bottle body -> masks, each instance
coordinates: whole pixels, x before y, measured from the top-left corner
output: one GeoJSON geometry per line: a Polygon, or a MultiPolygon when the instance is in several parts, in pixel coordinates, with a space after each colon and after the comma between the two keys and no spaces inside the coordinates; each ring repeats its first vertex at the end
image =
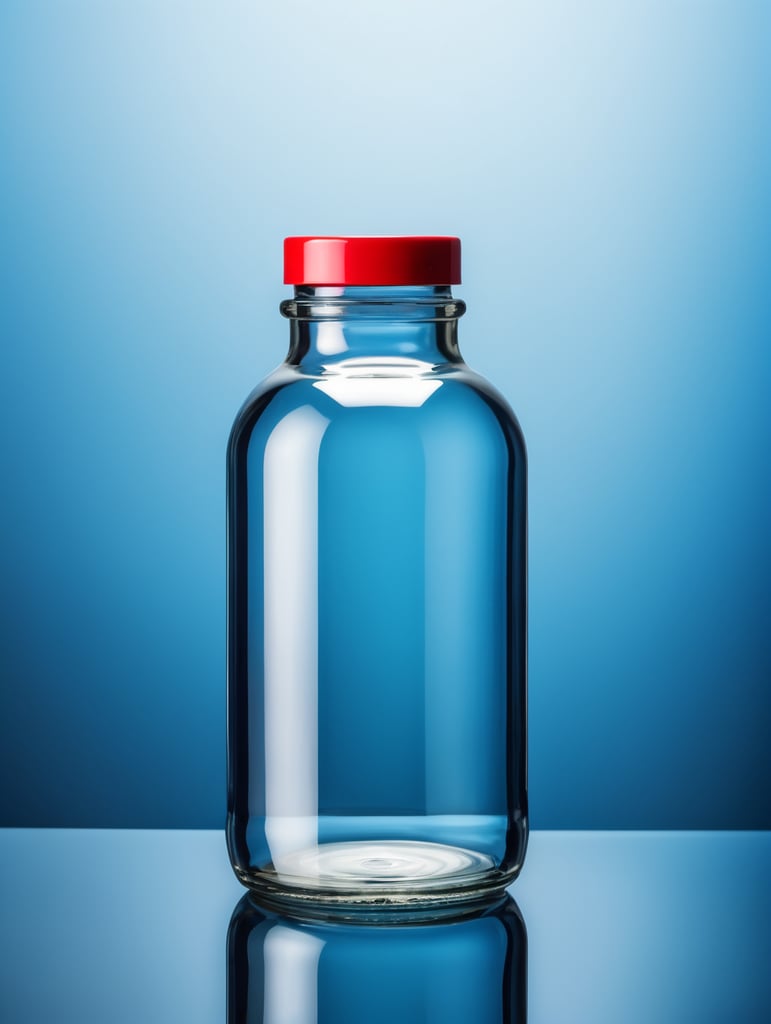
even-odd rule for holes
{"type": "Polygon", "coordinates": [[[413,322],[371,316],[377,301],[355,301],[340,317],[299,319],[290,359],[248,399],[233,427],[229,450],[229,758],[228,845],[236,874],[245,884],[280,902],[437,906],[491,896],[515,877],[522,864],[527,836],[526,743],[526,458],[521,433],[508,407],[489,385],[466,367],[452,343],[454,324],[424,318],[433,294],[413,322]]]}

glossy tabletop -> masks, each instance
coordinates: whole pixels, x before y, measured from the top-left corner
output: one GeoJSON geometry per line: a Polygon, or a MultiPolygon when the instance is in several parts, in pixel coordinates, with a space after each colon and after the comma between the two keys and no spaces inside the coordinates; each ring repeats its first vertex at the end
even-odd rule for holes
{"type": "Polygon", "coordinates": [[[186,1022],[242,1021],[288,1024],[398,1021],[402,1024],[466,1021],[547,1024],[563,1022],[689,1024],[763,1024],[771,1020],[771,833],[543,832],[533,834],[523,875],[509,890],[515,899],[481,917],[442,925],[381,927],[299,924],[252,907],[230,871],[222,833],[208,831],[56,830],[0,830],[0,1020],[5,1024],[48,1022],[186,1022]]]}

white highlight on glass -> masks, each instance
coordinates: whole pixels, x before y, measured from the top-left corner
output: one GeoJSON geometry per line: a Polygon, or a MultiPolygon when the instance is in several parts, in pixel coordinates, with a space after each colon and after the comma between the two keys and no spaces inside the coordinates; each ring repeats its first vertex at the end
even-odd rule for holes
{"type": "Polygon", "coordinates": [[[318,963],[325,942],[317,936],[281,925],[275,925],[266,935],[263,948],[264,968],[264,980],[263,1019],[266,1024],[309,1024],[318,1020],[318,963]]]}
{"type": "Polygon", "coordinates": [[[329,421],[312,407],[295,409],[275,427],[266,445],[264,457],[264,702],[266,813],[266,833],[275,869],[281,873],[283,860],[293,852],[318,844],[318,708],[317,685],[318,663],[318,457],[321,440],[329,421]]]}
{"type": "Polygon", "coordinates": [[[443,383],[421,375],[432,369],[432,365],[423,361],[397,357],[379,357],[376,361],[366,357],[349,359],[326,367],[327,374],[323,379],[313,383],[313,387],[323,392],[342,406],[349,407],[375,406],[420,407],[443,383]]]}
{"type": "Polygon", "coordinates": [[[348,346],[342,324],[335,321],[320,321],[316,327],[316,346],[319,353],[323,355],[335,355],[347,350],[348,346]]]}

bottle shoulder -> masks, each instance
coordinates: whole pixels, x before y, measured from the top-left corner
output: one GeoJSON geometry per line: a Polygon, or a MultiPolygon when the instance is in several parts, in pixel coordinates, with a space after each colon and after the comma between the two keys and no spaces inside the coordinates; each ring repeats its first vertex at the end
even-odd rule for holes
{"type": "Polygon", "coordinates": [[[248,394],[242,403],[236,414],[231,428],[228,447],[232,450],[245,435],[250,433],[256,423],[277,395],[283,391],[292,381],[292,376],[286,372],[287,368],[282,364],[271,372],[256,385],[248,394]]]}
{"type": "Polygon", "coordinates": [[[521,450],[522,455],[526,458],[526,445],[523,432],[518,418],[511,405],[503,394],[485,377],[464,364],[464,370],[462,376],[462,384],[477,396],[487,407],[495,417],[506,434],[510,436],[516,447],[521,450]]]}
{"type": "Polygon", "coordinates": [[[445,431],[449,442],[458,432],[501,432],[512,447],[525,456],[525,443],[517,417],[506,399],[491,382],[461,361],[427,367],[387,364],[350,367],[340,370],[311,373],[283,363],[252,390],[236,415],[231,432],[229,451],[249,442],[255,432],[266,440],[287,417],[309,421],[319,417],[341,429],[359,429],[367,426],[375,416],[381,430],[401,429],[406,421],[420,432],[433,428],[445,431]]]}

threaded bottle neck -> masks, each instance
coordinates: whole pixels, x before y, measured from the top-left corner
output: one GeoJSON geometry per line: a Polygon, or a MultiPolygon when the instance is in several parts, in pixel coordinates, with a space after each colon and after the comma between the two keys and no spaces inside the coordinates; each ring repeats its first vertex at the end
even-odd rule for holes
{"type": "Polygon", "coordinates": [[[457,320],[465,311],[465,303],[454,297],[449,286],[363,286],[317,287],[304,285],[295,287],[293,297],[281,303],[281,313],[290,320],[290,347],[288,362],[319,373],[329,364],[352,358],[405,358],[433,364],[462,361],[457,343],[457,320]]]}

